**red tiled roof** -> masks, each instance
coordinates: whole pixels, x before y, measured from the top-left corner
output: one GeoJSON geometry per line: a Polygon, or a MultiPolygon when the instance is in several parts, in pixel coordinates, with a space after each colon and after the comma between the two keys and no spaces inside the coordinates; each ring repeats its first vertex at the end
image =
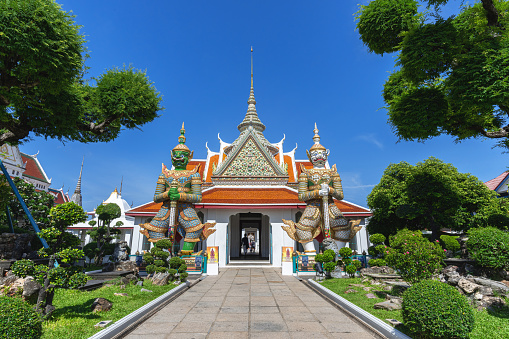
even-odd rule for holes
{"type": "Polygon", "coordinates": [[[188,170],[192,170],[198,165],[200,165],[199,171],[198,171],[202,179],[203,177],[203,173],[206,161],[202,160],[199,160],[195,161],[191,160],[188,164],[186,168],[188,170]]]}
{"type": "MultiPolygon", "coordinates": [[[[291,189],[281,187],[267,188],[246,188],[214,187],[203,192],[201,203],[196,204],[196,208],[224,208],[228,209],[243,208],[303,208],[307,205],[298,199],[298,193],[291,189]]],[[[345,215],[371,216],[371,212],[367,209],[345,201],[335,201],[336,204],[345,215]]],[[[155,214],[159,211],[162,203],[155,203],[151,202],[132,209],[126,213],[126,215],[155,214]]]]}
{"type": "Polygon", "coordinates": [[[209,165],[208,170],[206,174],[206,178],[202,177],[202,180],[206,182],[212,182],[211,178],[213,169],[213,164],[217,164],[219,157],[219,155],[214,155],[210,157],[209,161],[209,165]]]}
{"type": "Polygon", "coordinates": [[[297,181],[302,171],[301,170],[301,163],[306,169],[310,169],[313,168],[313,164],[309,161],[296,161],[297,176],[296,181],[297,181]]]}
{"type": "Polygon", "coordinates": [[[505,172],[504,172],[495,178],[488,181],[484,183],[490,190],[495,190],[506,178],[509,174],[509,172],[507,171],[505,172]]]}
{"type": "Polygon", "coordinates": [[[48,193],[55,197],[54,204],[56,205],[65,203],[70,201],[70,199],[68,195],[61,190],[58,190],[50,188],[48,189],[48,193]]]}
{"type": "Polygon", "coordinates": [[[34,178],[43,182],[44,182],[48,183],[41,169],[38,165],[36,160],[32,157],[26,154],[22,153],[21,154],[21,155],[23,163],[26,163],[26,168],[24,174],[23,172],[23,176],[34,178]]]}

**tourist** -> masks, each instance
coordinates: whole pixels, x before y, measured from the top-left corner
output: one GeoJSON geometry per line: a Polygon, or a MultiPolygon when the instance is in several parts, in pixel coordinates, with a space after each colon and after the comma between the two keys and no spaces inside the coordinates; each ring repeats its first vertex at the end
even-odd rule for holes
{"type": "Polygon", "coordinates": [[[244,237],[242,239],[242,244],[244,251],[244,256],[248,255],[247,254],[248,246],[249,246],[249,242],[248,238],[246,234],[244,234],[244,237]]]}

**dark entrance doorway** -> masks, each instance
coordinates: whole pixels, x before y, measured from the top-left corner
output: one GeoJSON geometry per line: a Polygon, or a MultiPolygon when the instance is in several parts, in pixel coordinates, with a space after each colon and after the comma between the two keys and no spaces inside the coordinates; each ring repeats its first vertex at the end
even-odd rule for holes
{"type": "Polygon", "coordinates": [[[269,260],[270,246],[268,216],[265,216],[260,213],[240,213],[230,217],[229,238],[231,240],[230,251],[229,255],[231,260],[269,260]],[[242,239],[246,235],[248,242],[247,251],[244,251],[242,239]]]}

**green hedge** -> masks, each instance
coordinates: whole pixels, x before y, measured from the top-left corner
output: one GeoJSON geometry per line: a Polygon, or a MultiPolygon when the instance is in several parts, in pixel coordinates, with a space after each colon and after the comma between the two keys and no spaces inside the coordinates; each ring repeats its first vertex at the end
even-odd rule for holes
{"type": "Polygon", "coordinates": [[[467,248],[471,256],[479,265],[487,268],[496,269],[505,268],[509,267],[509,233],[503,231],[493,227],[469,229],[468,233],[467,248]]]}
{"type": "Polygon", "coordinates": [[[42,331],[42,322],[38,313],[33,310],[31,305],[16,297],[0,297],[0,339],[26,339],[31,339],[40,338],[42,331]]]}

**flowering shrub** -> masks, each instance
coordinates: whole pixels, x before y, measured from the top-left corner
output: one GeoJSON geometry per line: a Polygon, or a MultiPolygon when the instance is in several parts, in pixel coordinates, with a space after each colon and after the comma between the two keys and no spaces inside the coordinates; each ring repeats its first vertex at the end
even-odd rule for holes
{"type": "Polygon", "coordinates": [[[390,248],[386,248],[385,259],[388,265],[396,269],[405,281],[413,284],[422,280],[429,279],[441,268],[442,261],[445,256],[444,251],[438,242],[431,242],[422,236],[421,231],[410,231],[405,229],[400,231],[395,235],[390,237],[390,248]]]}

